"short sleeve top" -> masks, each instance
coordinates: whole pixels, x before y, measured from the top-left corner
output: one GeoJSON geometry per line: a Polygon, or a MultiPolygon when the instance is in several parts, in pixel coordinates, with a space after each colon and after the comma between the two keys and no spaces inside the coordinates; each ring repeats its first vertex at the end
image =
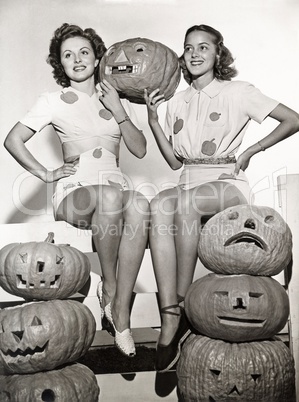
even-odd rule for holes
{"type": "MultiPolygon", "coordinates": [[[[20,121],[23,124],[35,131],[39,131],[48,125],[52,124],[62,143],[75,140],[85,139],[91,137],[98,136],[111,141],[119,143],[121,135],[119,126],[113,117],[112,113],[105,108],[99,99],[99,93],[94,93],[91,97],[87,94],[70,87],[54,92],[41,94],[35,104],[20,121]]],[[[138,125],[136,115],[129,101],[125,99],[120,99],[128,115],[134,124],[138,125]]]]}
{"type": "Polygon", "coordinates": [[[172,141],[174,152],[177,156],[185,159],[206,158],[215,158],[233,156],[240,146],[249,122],[251,118],[260,124],[279,102],[264,95],[250,83],[241,81],[219,81],[215,79],[200,92],[190,85],[186,90],[178,92],[168,101],[165,125],[165,133],[172,141]]]}

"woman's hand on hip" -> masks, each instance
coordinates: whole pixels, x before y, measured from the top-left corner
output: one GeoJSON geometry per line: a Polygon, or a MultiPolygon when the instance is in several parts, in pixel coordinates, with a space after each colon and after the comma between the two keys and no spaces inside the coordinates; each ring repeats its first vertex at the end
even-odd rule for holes
{"type": "Polygon", "coordinates": [[[252,157],[245,152],[238,157],[235,165],[235,169],[234,173],[236,176],[238,175],[240,170],[245,171],[249,165],[249,163],[251,158],[252,157]]]}
{"type": "Polygon", "coordinates": [[[77,170],[74,163],[66,162],[60,167],[52,171],[48,171],[47,173],[46,182],[49,183],[57,181],[62,178],[67,177],[68,177],[75,174],[77,170]]]}

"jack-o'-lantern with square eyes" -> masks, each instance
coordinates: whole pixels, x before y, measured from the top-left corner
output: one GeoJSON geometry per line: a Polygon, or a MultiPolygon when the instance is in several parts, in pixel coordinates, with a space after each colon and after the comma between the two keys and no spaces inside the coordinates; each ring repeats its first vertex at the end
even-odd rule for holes
{"type": "Polygon", "coordinates": [[[257,342],[231,343],[213,339],[199,335],[191,334],[183,345],[177,368],[178,388],[181,402],[218,402],[222,401],[229,402],[289,402],[294,401],[295,387],[295,372],[294,361],[289,348],[280,340],[274,339],[257,342]]]}
{"type": "Polygon", "coordinates": [[[0,376],[0,401],[15,402],[39,402],[43,401],[48,402],[98,402],[99,389],[95,375],[89,368],[79,363],[67,365],[61,368],[45,372],[41,372],[33,374],[12,375],[6,376],[0,376]],[[6,395],[7,399],[3,399],[6,395]]]}
{"type": "Polygon", "coordinates": [[[88,257],[83,253],[75,248],[68,245],[56,245],[52,243],[54,234],[50,233],[46,240],[42,242],[15,243],[9,244],[0,250],[0,286],[10,293],[24,298],[27,300],[39,300],[64,299],[75,293],[82,288],[89,278],[91,268],[88,257]]]}
{"type": "Polygon", "coordinates": [[[246,274],[253,275],[272,276],[276,275],[286,268],[291,260],[292,256],[292,235],[289,227],[280,214],[270,207],[250,205],[240,205],[228,208],[209,219],[202,229],[198,246],[198,257],[206,268],[216,273],[225,274],[246,274]]]}
{"type": "Polygon", "coordinates": [[[185,300],[185,307],[186,313],[193,327],[202,334],[210,337],[235,342],[243,342],[269,338],[277,334],[285,325],[287,321],[289,313],[289,300],[286,292],[282,285],[274,279],[270,277],[266,277],[246,275],[220,275],[211,273],[195,281],[188,289],[185,300]]]}
{"type": "Polygon", "coordinates": [[[101,59],[99,73],[99,81],[105,79],[117,90],[121,97],[126,98],[132,102],[139,104],[144,104],[144,89],[147,89],[149,93],[158,88],[160,89],[160,94],[164,94],[166,101],[172,97],[180,81],[181,73],[178,58],[175,52],[165,45],[161,43],[145,38],[133,38],[116,43],[109,48],[101,59]]]}
{"type": "Polygon", "coordinates": [[[0,374],[15,374],[32,373],[46,370],[50,370],[63,364],[72,362],[84,355],[92,343],[96,328],[95,320],[90,310],[83,304],[73,300],[53,300],[27,303],[19,306],[0,309],[0,374]]]}

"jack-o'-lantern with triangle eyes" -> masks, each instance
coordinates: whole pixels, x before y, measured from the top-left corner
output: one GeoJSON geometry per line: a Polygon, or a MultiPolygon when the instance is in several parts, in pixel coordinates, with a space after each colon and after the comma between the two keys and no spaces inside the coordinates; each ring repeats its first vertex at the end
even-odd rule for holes
{"type": "Polygon", "coordinates": [[[0,402],[39,402],[43,401],[48,402],[98,402],[99,389],[95,375],[89,368],[79,363],[67,365],[61,368],[45,372],[41,372],[33,374],[28,374],[4,376],[0,376],[0,402]]]}
{"type": "Polygon", "coordinates": [[[238,205],[226,209],[210,218],[204,226],[201,233],[198,248],[198,257],[206,268],[216,273],[223,274],[243,274],[267,276],[272,276],[276,275],[286,268],[291,260],[292,256],[292,235],[289,227],[280,214],[272,208],[266,206],[246,205],[238,205]]]}
{"type": "Polygon", "coordinates": [[[249,275],[220,275],[211,273],[195,281],[188,289],[185,300],[185,307],[186,313],[193,327],[198,330],[201,334],[214,338],[235,342],[243,342],[269,338],[277,334],[285,325],[287,321],[289,313],[289,300],[286,292],[282,285],[274,279],[270,277],[255,276],[249,275]]]}
{"type": "Polygon", "coordinates": [[[91,268],[88,257],[83,253],[75,248],[68,245],[57,245],[52,243],[54,234],[50,233],[44,242],[13,243],[3,247],[0,251],[0,285],[9,293],[31,300],[35,299],[39,300],[64,299],[70,296],[82,288],[89,278],[91,268]]]}
{"type": "Polygon", "coordinates": [[[183,345],[177,368],[178,386],[181,401],[188,402],[218,402],[222,401],[229,402],[294,402],[295,380],[295,372],[294,361],[289,348],[280,340],[274,339],[255,342],[233,343],[221,341],[198,335],[191,334],[183,345]]]}
{"type": "Polygon", "coordinates": [[[101,59],[99,73],[99,81],[106,79],[118,92],[121,96],[135,103],[144,104],[144,89],[147,89],[149,93],[158,88],[160,89],[160,94],[164,94],[166,101],[172,97],[180,81],[181,73],[178,58],[175,52],[165,45],[147,38],[132,38],[114,44],[109,48],[101,59]]]}
{"type": "Polygon", "coordinates": [[[53,369],[61,365],[75,361],[86,353],[94,338],[96,327],[95,320],[90,310],[83,304],[73,300],[53,300],[27,303],[14,307],[0,309],[0,375],[31,373],[53,369]]]}

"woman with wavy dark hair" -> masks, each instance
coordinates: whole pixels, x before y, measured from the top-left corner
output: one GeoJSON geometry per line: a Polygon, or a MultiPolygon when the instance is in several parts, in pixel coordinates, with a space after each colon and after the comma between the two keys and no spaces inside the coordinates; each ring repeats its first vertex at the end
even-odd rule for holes
{"type": "Polygon", "coordinates": [[[146,153],[146,141],[144,135],[136,126],[136,117],[129,101],[119,98],[117,91],[106,80],[97,84],[98,77],[97,68],[106,48],[101,38],[90,28],[84,30],[77,26],[65,23],[55,31],[50,43],[50,52],[47,60],[53,68],[53,74],[57,83],[62,86],[62,90],[42,94],[32,108],[10,131],[3,145],[23,167],[46,183],[57,182],[53,202],[55,220],[63,220],[76,227],[92,230],[93,242],[99,257],[103,278],[98,287],[98,294],[100,301],[102,322],[115,337],[115,343],[122,352],[128,356],[135,356],[134,342],[130,328],[130,307],[132,294],[147,242],[147,226],[149,207],[147,199],[141,194],[131,190],[118,165],[120,141],[122,137],[130,152],[138,158],[142,158],[146,153]],[[34,135],[48,125],[53,126],[61,142],[64,162],[58,169],[50,170],[34,157],[24,144],[34,135]]]}
{"type": "Polygon", "coordinates": [[[158,89],[149,94],[145,90],[145,100],[147,104],[149,124],[162,154],[172,170],[183,167],[177,187],[162,191],[151,202],[151,219],[150,246],[157,283],[161,313],[161,331],[157,347],[156,369],[162,372],[171,369],[179,358],[181,345],[191,332],[182,305],[187,290],[192,282],[197,259],[197,249],[201,228],[205,221],[218,212],[231,206],[253,202],[248,181],[244,172],[253,156],[295,133],[299,130],[299,114],[278,102],[264,95],[250,83],[231,80],[236,74],[231,53],[224,45],[221,33],[208,25],[195,25],[187,30],[184,42],[184,53],[180,59],[183,75],[189,86],[186,90],[177,93],[168,101],[164,134],[158,120],[157,108],[165,99],[158,89]],[[247,149],[236,159],[235,155],[241,144],[251,118],[261,124],[268,116],[277,121],[278,125],[269,135],[247,149]]]}

